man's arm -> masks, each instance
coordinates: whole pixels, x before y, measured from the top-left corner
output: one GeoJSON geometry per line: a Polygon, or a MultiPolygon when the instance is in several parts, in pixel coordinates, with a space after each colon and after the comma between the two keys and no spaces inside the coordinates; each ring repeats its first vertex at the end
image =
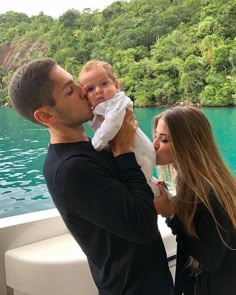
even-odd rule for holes
{"type": "Polygon", "coordinates": [[[111,154],[104,152],[94,152],[90,158],[85,156],[79,156],[73,157],[64,162],[58,171],[57,176],[57,188],[61,190],[61,193],[67,196],[67,201],[65,205],[70,207],[69,211],[73,210],[74,214],[84,218],[102,228],[128,240],[143,243],[148,242],[158,236],[156,214],[153,203],[153,194],[140,167],[137,163],[134,153],[132,153],[133,143],[137,127],[137,122],[132,111],[127,110],[123,124],[119,131],[111,143],[114,159],[111,154]]]}
{"type": "Polygon", "coordinates": [[[102,228],[128,240],[143,243],[148,242],[157,236],[157,232],[156,213],[153,204],[153,194],[150,188],[147,184],[144,176],[137,163],[133,153],[128,153],[115,157],[115,163],[118,169],[119,179],[104,169],[104,166],[96,160],[83,157],[74,157],[64,162],[57,172],[56,185],[61,194],[66,194],[66,206],[75,214],[102,228]]]}

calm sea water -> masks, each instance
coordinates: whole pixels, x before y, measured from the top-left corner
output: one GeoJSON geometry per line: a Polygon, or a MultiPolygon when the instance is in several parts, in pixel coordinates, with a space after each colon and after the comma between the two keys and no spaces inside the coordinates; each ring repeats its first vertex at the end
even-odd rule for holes
{"type": "MultiPolygon", "coordinates": [[[[11,108],[0,108],[0,218],[26,213],[54,208],[54,206],[48,193],[46,187],[42,174],[42,168],[44,159],[46,154],[49,137],[47,130],[23,119],[11,108]]],[[[235,153],[236,147],[236,108],[204,108],[203,111],[208,118],[211,124],[220,150],[230,170],[236,175],[236,157],[235,153]]],[[[135,110],[136,116],[139,122],[139,126],[151,139],[151,118],[162,111],[162,108],[140,108],[135,110]]],[[[93,133],[86,127],[90,137],[93,133]]]]}

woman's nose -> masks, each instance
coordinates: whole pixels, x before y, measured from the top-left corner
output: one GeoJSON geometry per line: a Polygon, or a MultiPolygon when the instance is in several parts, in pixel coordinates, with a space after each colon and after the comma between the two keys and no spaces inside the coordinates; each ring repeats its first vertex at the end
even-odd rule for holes
{"type": "Polygon", "coordinates": [[[159,149],[160,143],[159,145],[159,140],[157,139],[155,139],[153,143],[155,149],[159,149]]]}

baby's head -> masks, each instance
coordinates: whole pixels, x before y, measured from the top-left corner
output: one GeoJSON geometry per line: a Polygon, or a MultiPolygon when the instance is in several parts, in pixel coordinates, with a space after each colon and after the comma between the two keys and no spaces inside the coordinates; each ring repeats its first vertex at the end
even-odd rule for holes
{"type": "Polygon", "coordinates": [[[95,60],[91,60],[84,65],[81,70],[79,74],[79,81],[80,85],[84,88],[86,95],[91,105],[94,107],[100,103],[108,100],[114,96],[119,90],[119,82],[116,78],[113,71],[112,66],[108,63],[104,61],[95,60]]]}

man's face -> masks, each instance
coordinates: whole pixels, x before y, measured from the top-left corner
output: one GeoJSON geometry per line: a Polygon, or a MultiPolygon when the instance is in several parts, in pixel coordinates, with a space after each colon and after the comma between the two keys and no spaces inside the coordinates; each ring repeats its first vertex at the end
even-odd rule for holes
{"type": "Polygon", "coordinates": [[[50,74],[50,78],[54,81],[55,85],[54,86],[54,90],[52,91],[52,95],[56,103],[56,104],[53,108],[54,113],[57,123],[59,123],[70,126],[76,125],[80,125],[85,122],[91,119],[93,115],[91,109],[89,102],[84,98],[84,94],[82,93],[82,89],[79,85],[74,82],[72,75],[59,66],[55,66],[52,70],[50,74]]]}

